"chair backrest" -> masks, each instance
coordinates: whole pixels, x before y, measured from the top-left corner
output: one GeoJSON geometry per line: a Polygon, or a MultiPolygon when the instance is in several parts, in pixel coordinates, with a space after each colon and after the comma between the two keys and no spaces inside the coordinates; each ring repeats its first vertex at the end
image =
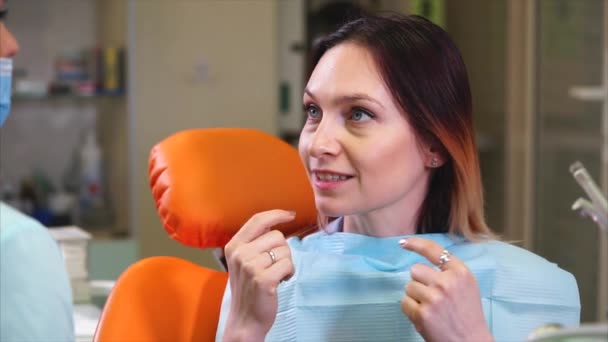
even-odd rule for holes
{"type": "Polygon", "coordinates": [[[171,257],[153,257],[139,261],[128,268],[119,278],[106,303],[95,334],[94,342],[138,341],[155,342],[176,341],[213,341],[219,318],[219,310],[227,280],[227,273],[207,269],[182,259],[171,257]]]}
{"type": "Polygon", "coordinates": [[[183,244],[199,248],[223,247],[245,222],[256,213],[273,209],[296,210],[296,220],[276,228],[289,235],[316,224],[316,211],[312,189],[296,149],[272,135],[252,129],[228,128],[198,129],[183,131],[168,137],[153,148],[150,157],[149,167],[150,183],[158,211],[164,226],[170,236],[183,244]]]}
{"type": "MultiPolygon", "coordinates": [[[[279,208],[297,211],[296,221],[277,227],[288,236],[306,230],[317,222],[314,198],[306,173],[295,149],[274,136],[251,129],[224,128],[188,130],[172,135],[155,146],[150,153],[149,172],[150,186],[164,228],[172,238],[188,246],[199,248],[222,247],[254,213],[279,208]]],[[[132,341],[214,341],[219,315],[219,310],[228,275],[224,272],[213,271],[178,258],[166,257],[154,257],[139,261],[131,266],[120,276],[105,305],[96,333],[95,342],[132,341]]]]}

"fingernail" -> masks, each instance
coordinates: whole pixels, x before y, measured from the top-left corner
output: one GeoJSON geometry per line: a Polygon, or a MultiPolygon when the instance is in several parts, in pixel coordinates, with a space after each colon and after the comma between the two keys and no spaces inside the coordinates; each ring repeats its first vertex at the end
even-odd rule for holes
{"type": "Polygon", "coordinates": [[[399,244],[402,248],[406,248],[405,247],[407,243],[407,239],[404,238],[399,240],[399,244]]]}
{"type": "Polygon", "coordinates": [[[296,216],[296,212],[294,211],[288,211],[290,215],[295,216],[296,216]]]}

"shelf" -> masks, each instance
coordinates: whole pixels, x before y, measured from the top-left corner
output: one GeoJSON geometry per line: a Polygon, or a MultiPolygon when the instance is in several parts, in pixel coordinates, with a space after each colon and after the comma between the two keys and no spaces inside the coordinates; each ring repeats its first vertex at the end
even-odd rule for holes
{"type": "Polygon", "coordinates": [[[122,100],[127,97],[124,95],[103,95],[85,96],[70,94],[72,95],[48,95],[42,96],[20,95],[13,95],[12,100],[14,103],[37,102],[60,101],[81,102],[90,102],[112,100],[122,100]]]}

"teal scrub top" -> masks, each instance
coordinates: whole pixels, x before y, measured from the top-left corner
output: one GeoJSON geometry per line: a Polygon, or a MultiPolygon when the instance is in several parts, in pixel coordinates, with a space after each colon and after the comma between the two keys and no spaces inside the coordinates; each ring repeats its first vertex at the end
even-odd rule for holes
{"type": "MultiPolygon", "coordinates": [[[[380,238],[341,232],[341,219],[332,222],[326,231],[314,233],[302,239],[293,237],[287,240],[291,250],[296,274],[278,286],[278,315],[265,340],[273,341],[424,341],[413,325],[400,309],[400,302],[404,294],[404,287],[411,279],[409,271],[413,264],[422,263],[432,266],[429,261],[416,253],[402,249],[398,242],[402,237],[380,238]]],[[[543,258],[519,247],[497,241],[473,243],[447,234],[421,234],[415,236],[433,240],[465,262],[478,281],[485,320],[496,341],[523,341],[536,328],[548,323],[558,323],[567,326],[579,325],[580,303],[575,277],[543,258]]],[[[229,282],[224,293],[216,341],[221,341],[230,307],[231,297],[229,282]]]]}
{"type": "Polygon", "coordinates": [[[69,280],[64,261],[57,243],[50,235],[46,228],[37,221],[0,202],[0,342],[20,341],[43,342],[74,341],[72,294],[69,280]]]}

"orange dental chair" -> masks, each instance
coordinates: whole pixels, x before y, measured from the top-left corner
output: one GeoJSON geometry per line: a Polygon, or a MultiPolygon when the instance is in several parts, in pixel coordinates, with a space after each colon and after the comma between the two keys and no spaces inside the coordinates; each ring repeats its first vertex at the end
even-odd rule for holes
{"type": "MultiPolygon", "coordinates": [[[[306,173],[294,148],[274,136],[253,129],[220,128],[190,130],[177,133],[162,141],[152,149],[149,162],[149,175],[152,192],[164,228],[172,238],[187,246],[195,248],[222,248],[246,221],[255,213],[278,208],[296,211],[296,220],[277,227],[287,236],[296,234],[313,226],[317,220],[313,194],[306,173]]],[[[140,260],[123,272],[107,300],[95,334],[94,342],[130,341],[135,342],[214,341],[221,303],[228,277],[228,273],[208,269],[185,260],[173,257],[159,256],[140,260]]]]}

